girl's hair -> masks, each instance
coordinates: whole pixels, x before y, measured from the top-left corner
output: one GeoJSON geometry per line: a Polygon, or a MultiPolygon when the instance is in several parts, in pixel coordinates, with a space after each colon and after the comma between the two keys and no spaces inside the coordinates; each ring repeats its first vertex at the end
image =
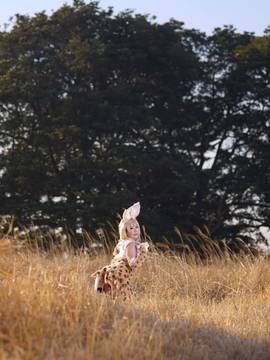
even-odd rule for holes
{"type": "Polygon", "coordinates": [[[138,221],[135,219],[130,219],[127,221],[123,221],[123,219],[122,219],[119,224],[119,241],[128,239],[127,233],[126,229],[128,224],[135,223],[137,223],[139,225],[138,221]]]}

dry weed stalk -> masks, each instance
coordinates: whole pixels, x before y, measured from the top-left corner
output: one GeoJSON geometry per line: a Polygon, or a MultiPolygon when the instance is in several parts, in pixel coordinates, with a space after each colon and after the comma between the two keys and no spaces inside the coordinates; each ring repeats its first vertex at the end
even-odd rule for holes
{"type": "Polygon", "coordinates": [[[268,258],[247,255],[231,256],[221,256],[209,239],[205,238],[208,252],[215,251],[207,260],[198,261],[198,256],[187,253],[175,253],[169,246],[161,251],[152,244],[152,252],[149,260],[139,271],[135,279],[136,294],[130,303],[115,302],[94,292],[92,282],[89,276],[94,270],[107,262],[107,253],[103,251],[89,254],[82,252],[74,252],[70,247],[53,249],[46,253],[25,247],[19,251],[8,251],[3,244],[0,267],[10,273],[9,277],[0,282],[0,359],[169,359],[213,359],[217,360],[234,359],[252,359],[268,360],[270,356],[269,326],[270,322],[270,270],[268,258]]]}

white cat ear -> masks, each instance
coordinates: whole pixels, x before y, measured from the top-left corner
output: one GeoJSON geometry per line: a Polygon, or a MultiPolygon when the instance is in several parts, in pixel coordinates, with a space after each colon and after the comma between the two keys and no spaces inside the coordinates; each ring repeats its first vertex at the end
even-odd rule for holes
{"type": "Polygon", "coordinates": [[[126,221],[132,219],[136,219],[140,212],[140,202],[138,202],[132,205],[132,206],[125,210],[122,217],[124,221],[126,221]]]}
{"type": "Polygon", "coordinates": [[[129,214],[128,209],[125,209],[122,216],[122,219],[125,221],[129,220],[129,214]]]}
{"type": "Polygon", "coordinates": [[[140,212],[140,202],[138,202],[134,204],[129,208],[129,210],[131,218],[135,219],[138,216],[140,212]]]}

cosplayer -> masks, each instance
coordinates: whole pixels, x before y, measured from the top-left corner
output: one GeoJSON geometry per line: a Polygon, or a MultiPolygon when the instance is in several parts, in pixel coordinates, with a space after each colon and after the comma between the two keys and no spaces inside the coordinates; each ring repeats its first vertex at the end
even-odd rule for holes
{"type": "Polygon", "coordinates": [[[148,250],[149,245],[147,242],[141,243],[140,225],[136,219],[140,212],[140,203],[137,202],[124,211],[122,218],[119,224],[119,240],[113,252],[113,258],[110,264],[98,270],[90,276],[95,277],[95,290],[110,295],[114,298],[120,295],[124,299],[130,298],[132,293],[130,282],[131,278],[135,271],[145,260],[148,250]]]}

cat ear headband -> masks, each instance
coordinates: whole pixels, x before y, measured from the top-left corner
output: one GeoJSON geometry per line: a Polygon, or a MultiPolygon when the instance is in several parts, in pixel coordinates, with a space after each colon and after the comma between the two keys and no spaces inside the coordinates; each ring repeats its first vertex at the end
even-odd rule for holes
{"type": "Polygon", "coordinates": [[[131,219],[136,219],[140,212],[140,202],[136,202],[138,203],[135,203],[127,209],[124,210],[122,217],[122,221],[126,222],[131,219]]]}

